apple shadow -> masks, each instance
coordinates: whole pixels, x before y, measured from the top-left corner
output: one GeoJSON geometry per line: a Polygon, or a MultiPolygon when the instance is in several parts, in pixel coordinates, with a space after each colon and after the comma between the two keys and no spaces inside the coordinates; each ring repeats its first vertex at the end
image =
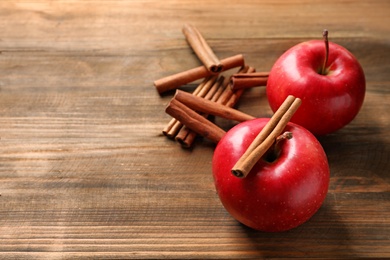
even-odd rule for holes
{"type": "Polygon", "coordinates": [[[343,182],[341,181],[355,180],[355,184],[346,182],[341,187],[330,187],[330,189],[337,189],[342,190],[359,188],[359,186],[364,185],[366,190],[368,188],[378,190],[382,183],[388,183],[390,176],[388,173],[390,170],[390,142],[385,138],[381,138],[387,130],[379,127],[347,127],[331,135],[320,137],[319,140],[327,154],[331,172],[331,181],[336,185],[335,181],[343,182]]]}
{"type": "Polygon", "coordinates": [[[333,208],[335,198],[329,193],[322,206],[314,216],[305,223],[300,226],[285,232],[268,233],[254,230],[241,224],[243,230],[251,244],[250,246],[255,250],[256,257],[261,258],[266,258],[270,257],[274,258],[297,257],[314,258],[333,257],[354,257],[356,256],[349,246],[350,238],[349,232],[347,227],[333,208]]]}

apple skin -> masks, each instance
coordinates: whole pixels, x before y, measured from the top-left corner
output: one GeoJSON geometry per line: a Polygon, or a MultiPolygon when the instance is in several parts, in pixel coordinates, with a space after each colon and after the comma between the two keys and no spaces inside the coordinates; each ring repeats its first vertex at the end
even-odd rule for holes
{"type": "Polygon", "coordinates": [[[275,112],[289,94],[302,99],[302,104],[300,108],[294,115],[291,121],[306,128],[317,136],[328,134],[337,131],[352,121],[358,113],[364,101],[366,84],[363,70],[357,59],[345,48],[335,43],[329,42],[329,52],[325,75],[320,74],[325,58],[325,45],[324,41],[318,40],[312,40],[298,44],[286,51],[275,63],[271,69],[266,88],[268,101],[272,110],[275,112]]]}
{"type": "Polygon", "coordinates": [[[259,118],[238,124],[229,130],[217,145],[213,155],[212,168],[215,185],[218,195],[225,209],[237,220],[245,225],[257,230],[269,232],[278,232],[285,231],[298,226],[305,222],[315,214],[322,204],[328,191],[330,171],[326,155],[321,145],[312,133],[304,128],[289,122],[285,129],[293,134],[292,139],[282,141],[280,145],[280,153],[278,158],[270,163],[261,158],[257,163],[246,178],[238,178],[231,173],[232,168],[270,118],[259,118]]]}

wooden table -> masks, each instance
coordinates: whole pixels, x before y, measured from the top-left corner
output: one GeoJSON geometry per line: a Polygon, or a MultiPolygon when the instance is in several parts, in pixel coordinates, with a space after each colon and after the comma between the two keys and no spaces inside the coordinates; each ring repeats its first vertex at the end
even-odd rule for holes
{"type": "MultiPolygon", "coordinates": [[[[167,258],[171,259],[200,258],[320,258],[390,257],[390,79],[390,2],[385,0],[361,1],[248,1],[156,1],[97,1],[32,1],[12,0],[0,2],[0,258],[8,259],[131,258],[167,258]],[[361,111],[352,123],[336,133],[319,138],[328,156],[331,172],[329,192],[323,206],[310,221],[295,229],[281,233],[258,232],[242,226],[225,211],[215,191],[211,170],[211,162],[215,144],[205,139],[198,138],[192,149],[186,149],[162,135],[161,131],[170,119],[164,110],[173,93],[159,95],[153,85],[153,80],[201,65],[181,33],[182,25],[187,22],[197,26],[219,58],[223,58],[242,53],[247,63],[260,71],[269,71],[274,62],[285,50],[304,40],[320,39],[323,28],[330,30],[330,40],[346,47],[359,59],[366,73],[367,89],[365,101],[361,111]]],[[[263,88],[255,88],[245,92],[236,108],[258,117],[272,116],[263,88]]],[[[216,123],[228,130],[234,123],[216,118],[216,123]]],[[[186,91],[195,84],[181,87],[186,91]]]]}

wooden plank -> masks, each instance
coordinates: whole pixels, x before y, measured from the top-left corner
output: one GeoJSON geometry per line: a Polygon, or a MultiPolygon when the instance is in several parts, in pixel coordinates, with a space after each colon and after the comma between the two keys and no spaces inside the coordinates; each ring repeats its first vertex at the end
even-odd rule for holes
{"type": "MultiPolygon", "coordinates": [[[[87,258],[158,259],[221,258],[225,259],[262,258],[390,258],[390,186],[388,173],[390,169],[390,115],[390,92],[388,76],[390,55],[389,40],[389,1],[267,1],[153,1],[75,1],[18,0],[0,2],[0,149],[0,259],[71,259],[87,258]],[[181,28],[185,22],[193,23],[200,29],[218,56],[222,58],[241,53],[245,55],[247,63],[260,71],[269,70],[276,59],[288,48],[302,41],[321,37],[323,26],[329,30],[331,40],[343,45],[356,55],[365,70],[367,81],[366,99],[361,112],[351,124],[336,133],[320,138],[328,157],[331,169],[331,180],[329,193],[323,206],[311,220],[298,228],[282,233],[266,233],[254,231],[239,224],[224,209],[215,192],[211,170],[211,162],[215,144],[199,138],[192,150],[184,150],[176,143],[162,136],[161,131],[170,118],[163,111],[172,93],[160,96],[153,87],[153,81],[163,76],[201,65],[184,39],[181,28]]],[[[237,106],[240,110],[259,117],[271,116],[263,88],[246,90],[237,106]]],[[[235,123],[217,118],[215,122],[227,130],[235,123]]],[[[191,84],[181,89],[189,90],[196,84],[191,84]]]]}

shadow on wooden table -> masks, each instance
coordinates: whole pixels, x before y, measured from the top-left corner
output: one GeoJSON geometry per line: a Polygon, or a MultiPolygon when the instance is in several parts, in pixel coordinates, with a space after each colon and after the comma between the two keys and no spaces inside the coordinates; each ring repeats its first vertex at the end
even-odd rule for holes
{"type": "Polygon", "coordinates": [[[324,204],[320,209],[309,221],[294,229],[285,232],[275,233],[271,233],[259,232],[242,225],[244,231],[252,243],[253,249],[257,251],[260,257],[329,257],[354,256],[349,246],[350,240],[349,232],[346,226],[341,220],[336,211],[332,208],[333,200],[332,196],[328,196],[324,204]]]}
{"type": "Polygon", "coordinates": [[[375,193],[388,192],[388,184],[390,177],[389,173],[390,169],[390,141],[387,136],[386,131],[388,130],[378,127],[373,126],[369,127],[347,127],[334,135],[322,137],[319,139],[327,154],[331,172],[330,192],[345,193],[345,192],[360,193],[375,193]]]}

